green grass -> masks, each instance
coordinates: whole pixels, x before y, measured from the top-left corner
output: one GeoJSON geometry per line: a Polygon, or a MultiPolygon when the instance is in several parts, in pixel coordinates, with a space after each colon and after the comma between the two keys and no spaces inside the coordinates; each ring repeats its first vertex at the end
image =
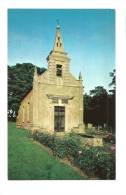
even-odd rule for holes
{"type": "Polygon", "coordinates": [[[29,134],[27,130],[21,129],[16,129],[15,123],[13,123],[9,122],[8,137],[8,179],[13,180],[44,180],[48,179],[61,180],[72,180],[85,179],[84,177],[80,176],[78,172],[77,172],[70,166],[63,163],[62,163],[51,154],[42,146],[38,144],[31,139],[29,134]]]}

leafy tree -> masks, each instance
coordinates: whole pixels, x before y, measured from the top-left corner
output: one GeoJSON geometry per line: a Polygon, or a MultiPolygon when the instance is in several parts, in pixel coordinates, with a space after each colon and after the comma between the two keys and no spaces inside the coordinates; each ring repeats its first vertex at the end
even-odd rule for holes
{"type": "Polygon", "coordinates": [[[104,124],[105,122],[106,124],[107,110],[107,93],[106,89],[103,88],[105,87],[99,86],[97,87],[95,87],[95,89],[90,91],[91,99],[91,105],[93,109],[92,108],[93,121],[96,126],[100,125],[103,126],[104,124]]]}
{"type": "Polygon", "coordinates": [[[114,69],[113,72],[110,73],[110,77],[112,77],[112,80],[110,84],[109,85],[110,87],[114,87],[110,90],[108,91],[111,93],[107,93],[106,89],[103,88],[105,87],[99,86],[98,86],[91,90],[89,95],[85,94],[84,97],[84,120],[85,124],[90,123],[91,123],[96,126],[100,125],[103,126],[103,124],[107,124],[107,127],[109,131],[111,131],[110,130],[114,132],[115,130],[115,101],[116,83],[116,72],[114,69]]]}
{"type": "Polygon", "coordinates": [[[84,123],[86,124],[91,122],[92,120],[92,111],[91,113],[92,109],[90,106],[91,100],[91,99],[90,95],[86,94],[84,96],[84,123]]]}
{"type": "Polygon", "coordinates": [[[85,123],[92,123],[96,126],[100,125],[103,126],[106,121],[107,115],[106,117],[107,113],[107,94],[108,96],[106,89],[103,88],[105,87],[99,86],[96,87],[92,90],[90,90],[90,95],[85,94],[84,98],[85,100],[85,123]]]}
{"type": "Polygon", "coordinates": [[[110,77],[112,77],[112,80],[110,84],[109,85],[110,87],[114,87],[108,91],[110,92],[108,99],[109,99],[108,102],[109,100],[108,107],[108,111],[109,109],[108,115],[109,121],[108,119],[108,124],[111,128],[112,126],[112,131],[115,132],[115,106],[116,108],[115,103],[116,88],[116,70],[114,69],[113,71],[109,73],[110,77]]]}
{"type": "Polygon", "coordinates": [[[114,69],[113,71],[109,73],[110,77],[112,77],[112,80],[110,84],[109,83],[110,88],[112,86],[114,88],[108,91],[111,92],[113,94],[115,94],[116,88],[116,70],[114,69]]]}
{"type": "Polygon", "coordinates": [[[100,97],[102,95],[107,95],[107,93],[106,88],[105,90],[103,86],[99,86],[95,87],[95,89],[91,90],[90,91],[90,95],[93,96],[99,96],[100,97]]]}

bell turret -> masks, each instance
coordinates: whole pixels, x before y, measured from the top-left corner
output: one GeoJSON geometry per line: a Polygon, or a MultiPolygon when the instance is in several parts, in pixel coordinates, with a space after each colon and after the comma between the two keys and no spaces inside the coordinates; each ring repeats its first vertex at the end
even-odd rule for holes
{"type": "Polygon", "coordinates": [[[60,52],[65,52],[64,49],[62,38],[61,33],[61,29],[59,24],[57,24],[56,30],[56,34],[54,44],[53,51],[60,52]]]}

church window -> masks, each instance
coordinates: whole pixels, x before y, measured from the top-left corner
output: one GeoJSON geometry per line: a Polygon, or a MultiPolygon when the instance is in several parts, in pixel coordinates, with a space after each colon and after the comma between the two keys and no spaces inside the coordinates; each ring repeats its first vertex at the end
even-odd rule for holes
{"type": "Polygon", "coordinates": [[[60,77],[62,76],[62,65],[58,64],[56,66],[56,75],[60,77]]]}
{"type": "Polygon", "coordinates": [[[62,43],[60,43],[60,48],[62,45],[62,43]]]}
{"type": "Polygon", "coordinates": [[[57,42],[57,46],[58,48],[58,44],[57,42]]]}
{"type": "Polygon", "coordinates": [[[58,40],[60,40],[60,37],[58,37],[58,40]]]}

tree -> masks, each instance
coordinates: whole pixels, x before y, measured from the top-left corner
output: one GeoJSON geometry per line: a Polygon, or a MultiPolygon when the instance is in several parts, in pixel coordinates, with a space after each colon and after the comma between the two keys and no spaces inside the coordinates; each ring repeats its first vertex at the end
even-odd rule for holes
{"type": "Polygon", "coordinates": [[[91,122],[92,120],[92,111],[91,113],[92,109],[90,106],[91,100],[91,99],[90,95],[86,94],[84,96],[84,123],[87,124],[91,122]]]}
{"type": "Polygon", "coordinates": [[[112,80],[110,84],[109,85],[110,88],[112,85],[113,89],[111,89],[108,91],[113,93],[111,94],[115,94],[116,88],[116,70],[114,68],[113,71],[109,73],[110,77],[112,77],[112,80]]]}
{"type": "Polygon", "coordinates": [[[108,91],[110,92],[108,94],[105,88],[101,86],[98,86],[91,90],[89,95],[85,94],[84,97],[84,120],[85,124],[90,123],[91,123],[96,126],[99,125],[103,126],[104,123],[108,125],[107,126],[108,131],[112,131],[115,132],[115,103],[116,85],[116,70],[114,69],[113,71],[109,73],[109,74],[112,79],[110,84],[108,86],[112,88],[108,91]]]}
{"type": "Polygon", "coordinates": [[[85,100],[85,110],[84,108],[85,112],[85,123],[91,123],[96,126],[100,125],[103,126],[105,122],[106,124],[107,112],[107,94],[108,96],[106,89],[103,88],[105,87],[99,86],[96,87],[92,90],[90,90],[90,95],[85,94],[84,98],[85,100]]]}
{"type": "Polygon", "coordinates": [[[107,93],[106,88],[105,90],[103,86],[99,86],[95,87],[95,89],[91,90],[90,91],[90,95],[93,96],[99,96],[100,97],[102,95],[107,95],[107,93]]]}
{"type": "Polygon", "coordinates": [[[110,92],[108,99],[108,111],[109,109],[108,116],[109,114],[108,119],[108,124],[112,129],[113,132],[115,132],[115,102],[116,88],[116,70],[114,69],[113,71],[109,73],[110,77],[112,77],[112,80],[110,84],[109,83],[109,87],[114,87],[108,91],[110,92]]]}

